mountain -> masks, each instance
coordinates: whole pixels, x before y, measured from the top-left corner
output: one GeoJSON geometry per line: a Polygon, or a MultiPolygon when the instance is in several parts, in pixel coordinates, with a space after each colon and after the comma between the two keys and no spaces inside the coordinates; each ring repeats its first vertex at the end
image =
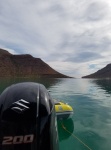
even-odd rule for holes
{"type": "Polygon", "coordinates": [[[52,68],[47,64],[39,58],[36,58],[28,54],[20,55],[14,55],[3,49],[0,49],[0,77],[15,77],[13,76],[18,77],[44,77],[61,78],[69,78],[69,77],[65,75],[58,72],[52,68]]]}
{"type": "Polygon", "coordinates": [[[108,65],[94,73],[86,76],[81,77],[83,78],[111,78],[111,64],[108,64],[108,65]]]}

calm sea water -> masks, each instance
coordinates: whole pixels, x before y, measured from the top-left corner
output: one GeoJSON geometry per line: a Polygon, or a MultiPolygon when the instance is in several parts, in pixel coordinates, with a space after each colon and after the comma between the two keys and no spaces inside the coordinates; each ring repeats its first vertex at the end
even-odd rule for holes
{"type": "Polygon", "coordinates": [[[31,79],[1,79],[0,82],[0,92],[1,92],[8,86],[14,83],[28,81],[32,81],[41,83],[45,85],[48,90],[49,90],[52,97],[63,101],[66,102],[73,107],[74,111],[74,115],[70,118],[67,120],[58,120],[59,142],[59,144],[60,150],[89,150],[87,149],[96,150],[111,150],[111,80],[107,80],[79,79],[37,79],[39,80],[31,79]],[[65,126],[65,129],[62,127],[65,126]]]}

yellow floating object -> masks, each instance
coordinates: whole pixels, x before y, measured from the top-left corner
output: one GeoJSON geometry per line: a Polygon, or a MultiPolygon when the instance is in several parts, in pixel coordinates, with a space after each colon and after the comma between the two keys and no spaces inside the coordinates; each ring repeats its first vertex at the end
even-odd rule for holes
{"type": "Polygon", "coordinates": [[[73,113],[73,108],[69,105],[67,103],[56,101],[58,100],[54,100],[55,106],[55,111],[58,118],[69,118],[73,113]]]}

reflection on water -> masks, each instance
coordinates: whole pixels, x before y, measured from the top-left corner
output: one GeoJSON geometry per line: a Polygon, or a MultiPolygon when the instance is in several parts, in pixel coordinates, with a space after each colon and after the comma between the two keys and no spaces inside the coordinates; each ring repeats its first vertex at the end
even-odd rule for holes
{"type": "Polygon", "coordinates": [[[111,94],[111,79],[106,79],[102,80],[100,79],[98,80],[93,80],[94,84],[95,83],[108,93],[111,94]]]}
{"type": "MultiPolygon", "coordinates": [[[[111,80],[107,80],[79,79],[67,79],[54,86],[50,87],[51,93],[55,99],[59,99],[64,101],[66,102],[74,108],[74,114],[72,117],[72,119],[74,123],[74,129],[71,133],[75,135],[82,141],[86,144],[93,150],[106,150],[104,149],[110,150],[111,148],[111,119],[111,84],[111,80]]],[[[59,131],[60,143],[60,150],[84,150],[88,149],[76,139],[74,139],[72,135],[68,137],[67,133],[64,133],[63,129],[59,128],[58,126],[59,131]]]]}
{"type": "Polygon", "coordinates": [[[13,84],[23,82],[35,82],[43,84],[46,88],[48,88],[52,86],[54,86],[60,82],[61,82],[61,80],[57,78],[0,78],[0,93],[7,87],[13,84]]]}
{"type": "Polygon", "coordinates": [[[68,119],[58,120],[58,129],[59,137],[59,141],[65,140],[69,138],[73,132],[74,130],[74,123],[72,119],[70,118],[68,119]],[[66,131],[67,130],[71,133],[69,133],[66,131]],[[66,129],[66,130],[65,131],[65,129],[66,129]]]}

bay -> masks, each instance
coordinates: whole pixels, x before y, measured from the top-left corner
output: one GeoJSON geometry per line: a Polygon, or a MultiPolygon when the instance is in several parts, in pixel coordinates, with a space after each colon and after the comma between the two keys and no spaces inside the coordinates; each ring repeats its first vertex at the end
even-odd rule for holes
{"type": "Polygon", "coordinates": [[[106,79],[108,80],[86,79],[40,79],[42,78],[36,79],[21,78],[3,79],[4,78],[0,79],[0,93],[7,87],[13,84],[20,82],[24,82],[31,81],[41,83],[45,85],[48,90],[49,90],[52,97],[54,98],[65,102],[72,106],[74,110],[74,113],[72,117],[67,120],[58,120],[59,145],[60,149],[61,150],[88,150],[86,149],[95,150],[110,150],[111,148],[111,94],[111,80],[106,79]]]}

